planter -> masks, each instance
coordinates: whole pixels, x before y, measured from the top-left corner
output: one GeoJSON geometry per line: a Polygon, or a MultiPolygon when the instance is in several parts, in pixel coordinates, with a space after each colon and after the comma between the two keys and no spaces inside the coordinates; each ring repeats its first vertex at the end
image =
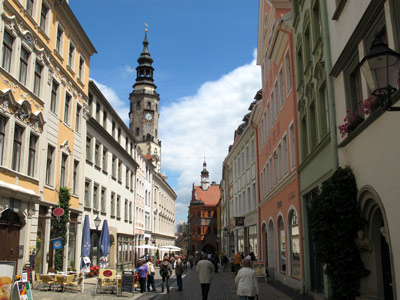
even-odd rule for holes
{"type": "Polygon", "coordinates": [[[350,133],[354,131],[364,120],[364,118],[360,116],[356,116],[352,122],[348,125],[348,133],[350,133]]]}
{"type": "Polygon", "coordinates": [[[88,275],[90,276],[88,277],[93,277],[94,275],[94,271],[90,271],[88,275]]]}

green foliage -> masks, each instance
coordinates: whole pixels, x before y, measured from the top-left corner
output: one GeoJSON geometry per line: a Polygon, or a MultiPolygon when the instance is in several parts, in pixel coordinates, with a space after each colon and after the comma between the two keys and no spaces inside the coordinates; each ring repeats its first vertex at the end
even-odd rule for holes
{"type": "Polygon", "coordinates": [[[317,250],[316,254],[325,266],[325,272],[328,277],[332,292],[328,300],[354,300],[358,294],[360,278],[368,273],[361,260],[359,250],[355,243],[357,232],[364,224],[361,217],[360,208],[357,198],[357,188],[355,178],[350,167],[338,169],[331,178],[322,184],[322,190],[311,204],[310,219],[311,229],[315,236],[317,250]]]}
{"type": "Polygon", "coordinates": [[[64,248],[66,244],[67,240],[67,225],[69,222],[69,210],[70,192],[68,188],[64,187],[60,187],[59,194],[59,207],[64,208],[64,215],[56,219],[54,223],[54,231],[55,237],[61,237],[63,246],[63,248],[55,251],[55,270],[61,271],[63,267],[64,248]]]}

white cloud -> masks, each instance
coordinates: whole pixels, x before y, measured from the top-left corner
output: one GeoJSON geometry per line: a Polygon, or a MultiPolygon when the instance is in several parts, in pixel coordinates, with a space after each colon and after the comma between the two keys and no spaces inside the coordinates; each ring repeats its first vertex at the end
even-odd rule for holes
{"type": "Polygon", "coordinates": [[[108,101],[114,109],[125,123],[126,124],[130,124],[128,123],[129,117],[129,101],[122,101],[117,95],[113,89],[107,86],[100,83],[93,79],[92,79],[97,86],[108,101]]]}
{"type": "Polygon", "coordinates": [[[199,185],[203,161],[205,156],[210,176],[210,181],[220,182],[222,169],[222,163],[228,152],[229,145],[233,143],[234,131],[241,123],[244,115],[249,112],[248,108],[261,84],[260,68],[256,65],[255,57],[251,63],[239,67],[215,81],[204,83],[193,96],[184,97],[169,105],[162,107],[159,126],[160,136],[162,143],[162,167],[167,173],[171,171],[181,174],[177,180],[176,192],[178,196],[176,207],[176,219],[186,219],[187,207],[191,197],[192,184],[199,185]]]}

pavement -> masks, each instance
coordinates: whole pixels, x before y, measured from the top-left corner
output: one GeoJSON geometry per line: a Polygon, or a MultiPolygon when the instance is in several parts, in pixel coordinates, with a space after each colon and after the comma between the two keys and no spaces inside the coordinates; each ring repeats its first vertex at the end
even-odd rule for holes
{"type": "MultiPolygon", "coordinates": [[[[87,299],[99,300],[117,298],[145,300],[201,300],[201,290],[197,272],[193,269],[187,269],[183,275],[183,291],[178,291],[175,274],[170,279],[170,293],[161,293],[161,278],[157,267],[155,279],[156,287],[157,292],[149,292],[142,294],[138,291],[131,293],[123,292],[122,295],[117,297],[115,293],[99,293],[94,296],[94,292],[96,285],[96,278],[89,278],[85,280],[84,291],[70,291],[69,289],[63,292],[51,291],[46,291],[35,289],[32,290],[33,299],[50,300],[63,300],[76,298],[88,300],[87,299]]],[[[236,287],[234,282],[235,272],[219,272],[213,274],[213,278],[210,289],[208,300],[238,300],[236,293],[236,287]]],[[[260,293],[259,300],[309,300],[314,298],[300,294],[284,285],[276,282],[266,282],[260,279],[259,284],[260,293]]]]}

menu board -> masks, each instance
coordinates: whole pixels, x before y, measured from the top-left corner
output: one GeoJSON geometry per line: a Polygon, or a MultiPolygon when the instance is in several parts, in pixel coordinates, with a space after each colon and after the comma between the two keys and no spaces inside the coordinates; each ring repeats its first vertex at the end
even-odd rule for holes
{"type": "Polygon", "coordinates": [[[253,268],[256,274],[256,277],[265,277],[266,275],[265,268],[265,264],[263,260],[259,260],[261,261],[254,261],[253,264],[253,268]]]}
{"type": "Polygon", "coordinates": [[[124,292],[133,292],[133,287],[134,277],[133,273],[129,274],[123,274],[122,277],[122,282],[121,291],[124,292]]]}

